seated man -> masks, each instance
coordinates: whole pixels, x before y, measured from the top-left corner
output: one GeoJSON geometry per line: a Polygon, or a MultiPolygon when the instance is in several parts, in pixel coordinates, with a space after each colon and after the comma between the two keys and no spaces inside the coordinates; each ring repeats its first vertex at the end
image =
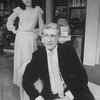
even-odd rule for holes
{"type": "Polygon", "coordinates": [[[61,35],[60,28],[57,24],[53,23],[48,23],[50,24],[44,25],[43,30],[43,38],[44,44],[43,48],[40,49],[34,52],[31,60],[27,65],[25,71],[23,75],[23,79],[22,84],[24,89],[28,95],[30,99],[31,100],[94,100],[94,98],[88,87],[88,79],[86,71],[83,66],[79,59],[77,54],[73,46],[69,45],[66,45],[58,43],[61,35]],[[33,85],[38,79],[39,77],[41,81],[41,83],[43,86],[42,91],[40,92],[36,89],[35,85],[33,85]]]}

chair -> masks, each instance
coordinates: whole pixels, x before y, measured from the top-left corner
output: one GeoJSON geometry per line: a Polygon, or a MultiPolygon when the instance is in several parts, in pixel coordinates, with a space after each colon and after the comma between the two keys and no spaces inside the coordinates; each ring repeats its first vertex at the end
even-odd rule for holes
{"type": "Polygon", "coordinates": [[[96,100],[100,100],[100,86],[94,83],[90,82],[88,82],[88,84],[89,88],[93,95],[95,99],[96,100]]]}
{"type": "MultiPolygon", "coordinates": [[[[95,84],[96,83],[88,82],[88,84],[89,88],[93,95],[95,99],[96,100],[100,100],[100,86],[95,84]]],[[[20,92],[21,100],[29,100],[29,98],[25,91],[24,90],[22,86],[21,84],[20,86],[20,92]]],[[[23,64],[20,70],[19,71],[20,78],[20,82],[22,85],[22,77],[26,67],[26,65],[30,62],[28,61],[24,63],[23,64]]],[[[42,91],[43,85],[40,79],[39,79],[35,82],[34,86],[35,84],[36,89],[40,92],[42,91]]]]}

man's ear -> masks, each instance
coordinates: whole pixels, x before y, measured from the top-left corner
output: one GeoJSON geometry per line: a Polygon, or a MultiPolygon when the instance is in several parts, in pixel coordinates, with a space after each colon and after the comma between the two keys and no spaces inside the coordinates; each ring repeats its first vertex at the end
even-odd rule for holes
{"type": "Polygon", "coordinates": [[[61,36],[59,36],[58,39],[58,43],[59,43],[61,36]]]}

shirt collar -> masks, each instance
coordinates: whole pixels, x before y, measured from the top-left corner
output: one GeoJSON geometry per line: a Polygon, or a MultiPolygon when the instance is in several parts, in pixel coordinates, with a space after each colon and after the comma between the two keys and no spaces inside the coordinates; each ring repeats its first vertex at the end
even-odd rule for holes
{"type": "MultiPolygon", "coordinates": [[[[53,51],[52,50],[53,54],[57,54],[57,50],[58,46],[57,45],[53,51]]],[[[48,56],[51,52],[51,51],[47,49],[46,49],[48,56]]]]}

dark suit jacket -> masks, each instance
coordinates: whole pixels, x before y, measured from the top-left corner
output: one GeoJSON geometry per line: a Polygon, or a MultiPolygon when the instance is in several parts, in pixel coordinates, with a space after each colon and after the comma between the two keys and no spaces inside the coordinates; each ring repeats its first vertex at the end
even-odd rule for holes
{"type": "MultiPolygon", "coordinates": [[[[88,77],[87,76],[86,71],[83,66],[79,59],[77,54],[73,46],[69,45],[66,45],[58,44],[58,60],[61,73],[64,80],[67,86],[67,88],[63,91],[65,92],[69,90],[71,91],[71,92],[74,96],[75,100],[95,100],[93,99],[85,98],[85,94],[89,96],[87,97],[91,97],[92,95],[89,90],[87,85],[88,81],[88,77]]],[[[48,69],[47,58],[47,54],[45,48],[45,47],[42,48],[34,52],[32,58],[31,62],[27,65],[26,69],[23,76],[23,82],[22,80],[23,87],[28,95],[29,95],[30,99],[31,100],[35,100],[36,97],[40,95],[46,100],[52,100],[52,94],[50,84],[49,74],[48,69]],[[42,92],[39,95],[39,93],[35,88],[33,84],[35,83],[38,78],[38,76],[42,80],[44,84],[42,92]]]]}

